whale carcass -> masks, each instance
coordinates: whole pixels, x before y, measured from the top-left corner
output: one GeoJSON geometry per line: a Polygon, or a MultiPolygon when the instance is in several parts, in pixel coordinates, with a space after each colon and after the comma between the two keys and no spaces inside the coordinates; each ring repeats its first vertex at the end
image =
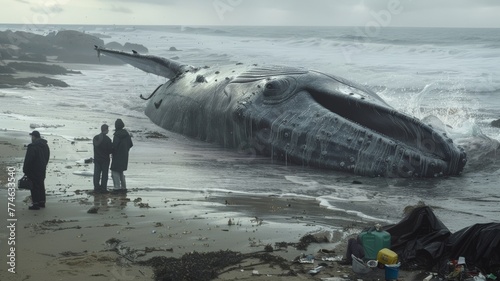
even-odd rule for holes
{"type": "Polygon", "coordinates": [[[437,177],[461,174],[467,159],[463,149],[456,146],[449,137],[417,119],[397,111],[386,103],[376,94],[367,88],[337,76],[299,67],[243,65],[239,64],[213,68],[206,67],[198,68],[157,56],[111,50],[96,46],[97,53],[117,58],[144,71],[168,78],[167,82],[158,87],[150,96],[144,113],[156,124],[168,130],[205,141],[219,144],[227,148],[243,149],[292,163],[349,172],[365,176],[406,177],[437,177]]]}

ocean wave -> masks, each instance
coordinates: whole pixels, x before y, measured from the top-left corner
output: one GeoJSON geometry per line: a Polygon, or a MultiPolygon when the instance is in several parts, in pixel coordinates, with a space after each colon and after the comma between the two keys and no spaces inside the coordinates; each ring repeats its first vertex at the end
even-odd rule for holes
{"type": "Polygon", "coordinates": [[[196,34],[212,34],[219,35],[230,34],[230,32],[223,30],[214,28],[202,27],[182,27],[181,30],[183,32],[191,33],[196,34]]]}
{"type": "Polygon", "coordinates": [[[59,102],[55,104],[55,106],[62,107],[72,107],[83,108],[87,108],[88,106],[87,104],[81,103],[75,103],[63,102],[59,102]]]}

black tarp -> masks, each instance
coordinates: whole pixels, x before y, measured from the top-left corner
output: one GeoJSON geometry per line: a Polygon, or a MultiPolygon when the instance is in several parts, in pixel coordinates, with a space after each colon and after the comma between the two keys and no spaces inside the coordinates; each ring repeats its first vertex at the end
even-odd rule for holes
{"type": "Polygon", "coordinates": [[[453,233],[448,240],[446,247],[446,251],[449,259],[457,259],[461,256],[465,258],[468,267],[474,266],[478,268],[483,272],[488,273],[497,273],[500,268],[500,223],[489,223],[485,224],[476,224],[453,233]]]}
{"type": "Polygon", "coordinates": [[[500,268],[500,223],[476,224],[453,233],[436,217],[431,208],[426,206],[416,208],[407,216],[398,223],[394,225],[385,226],[383,229],[391,234],[391,250],[397,253],[402,268],[423,268],[430,269],[436,265],[441,273],[446,270],[448,261],[451,260],[456,260],[460,257],[465,257],[467,265],[470,269],[478,268],[484,273],[497,273],[500,268]]]}
{"type": "Polygon", "coordinates": [[[398,258],[404,268],[422,267],[427,268],[437,263],[444,253],[445,242],[451,234],[447,227],[437,218],[430,207],[424,206],[415,209],[397,224],[384,227],[384,230],[391,234],[391,250],[398,254],[398,258]]]}

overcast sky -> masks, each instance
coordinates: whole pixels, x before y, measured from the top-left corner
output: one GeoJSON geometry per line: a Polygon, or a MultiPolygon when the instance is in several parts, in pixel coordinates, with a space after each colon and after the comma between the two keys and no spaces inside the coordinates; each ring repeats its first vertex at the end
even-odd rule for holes
{"type": "Polygon", "coordinates": [[[491,27],[500,28],[500,0],[495,0],[0,0],[2,8],[0,12],[0,23],[13,23],[33,25],[40,24],[85,24],[150,25],[280,25],[365,26],[369,25],[431,27],[491,27]]]}

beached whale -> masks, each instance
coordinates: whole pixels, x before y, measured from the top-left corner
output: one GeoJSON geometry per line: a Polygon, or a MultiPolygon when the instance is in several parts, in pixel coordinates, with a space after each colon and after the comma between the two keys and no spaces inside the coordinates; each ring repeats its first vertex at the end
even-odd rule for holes
{"type": "Polygon", "coordinates": [[[435,177],[461,174],[466,162],[466,155],[463,149],[456,146],[449,137],[416,119],[393,109],[371,90],[340,77],[298,67],[245,65],[239,64],[214,68],[198,68],[156,56],[110,50],[95,46],[98,55],[103,54],[117,58],[144,71],[168,78],[167,82],[157,88],[150,96],[145,113],[154,123],[168,130],[205,141],[217,143],[225,147],[269,156],[273,158],[304,165],[349,172],[365,176],[408,177],[435,177]]]}

